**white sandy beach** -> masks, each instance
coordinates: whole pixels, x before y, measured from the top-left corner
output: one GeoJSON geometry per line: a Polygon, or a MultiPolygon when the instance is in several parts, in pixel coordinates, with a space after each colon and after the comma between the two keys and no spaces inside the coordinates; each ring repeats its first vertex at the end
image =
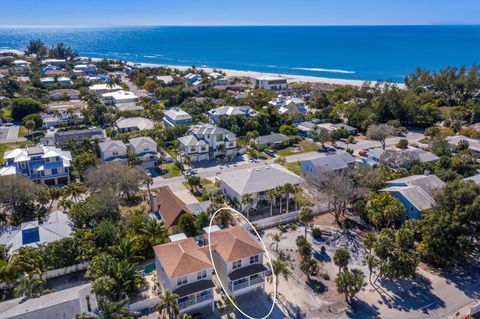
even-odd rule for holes
{"type": "MultiPolygon", "coordinates": [[[[319,83],[343,86],[361,86],[367,81],[363,80],[342,79],[319,77],[312,76],[296,75],[249,71],[245,71],[226,69],[203,67],[197,67],[197,69],[201,69],[208,73],[211,73],[215,70],[222,70],[227,76],[244,77],[278,76],[286,77],[289,83],[319,83]]],[[[192,67],[190,66],[172,65],[149,63],[140,63],[142,66],[155,68],[156,67],[162,67],[174,69],[178,69],[184,71],[192,67]]],[[[93,61],[98,61],[103,59],[95,58],[89,58],[93,61]]],[[[397,83],[398,87],[403,88],[405,84],[397,83]]],[[[377,81],[368,81],[373,86],[377,81]]],[[[90,59],[85,57],[81,58],[90,59]]]]}

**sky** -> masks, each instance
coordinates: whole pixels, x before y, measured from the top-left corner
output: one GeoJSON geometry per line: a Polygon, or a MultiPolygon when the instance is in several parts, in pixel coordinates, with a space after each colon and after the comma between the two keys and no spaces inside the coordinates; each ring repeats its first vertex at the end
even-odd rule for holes
{"type": "Polygon", "coordinates": [[[0,25],[110,25],[114,26],[123,25],[418,25],[441,24],[480,24],[480,4],[478,0],[308,0],[238,0],[234,1],[222,0],[42,0],[22,0],[20,1],[2,1],[0,12],[0,25]]]}

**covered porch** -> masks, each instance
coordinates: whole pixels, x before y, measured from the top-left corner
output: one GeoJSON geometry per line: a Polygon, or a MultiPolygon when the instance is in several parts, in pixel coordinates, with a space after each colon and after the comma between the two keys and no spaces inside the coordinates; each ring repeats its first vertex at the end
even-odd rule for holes
{"type": "Polygon", "coordinates": [[[201,280],[180,287],[172,292],[180,296],[177,301],[180,313],[184,313],[192,310],[208,306],[210,306],[213,312],[214,306],[214,302],[213,291],[214,283],[210,280],[201,280]]]}

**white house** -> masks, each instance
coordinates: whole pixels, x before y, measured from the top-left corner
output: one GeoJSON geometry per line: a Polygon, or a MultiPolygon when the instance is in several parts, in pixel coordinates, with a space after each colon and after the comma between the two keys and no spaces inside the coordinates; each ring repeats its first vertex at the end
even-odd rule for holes
{"type": "Polygon", "coordinates": [[[234,116],[256,116],[258,112],[257,112],[248,105],[243,105],[245,106],[224,106],[210,110],[208,113],[211,120],[214,124],[218,124],[219,123],[221,118],[223,117],[234,116]]]}
{"type": "Polygon", "coordinates": [[[98,70],[96,65],[94,64],[78,64],[80,65],[75,65],[73,71],[76,74],[95,74],[97,71],[98,70]]]}
{"type": "Polygon", "coordinates": [[[118,161],[122,163],[127,163],[128,161],[127,151],[127,147],[122,141],[118,140],[111,140],[99,143],[100,154],[103,164],[113,161],[118,161]]]}
{"type": "Polygon", "coordinates": [[[214,298],[213,289],[215,286],[212,280],[213,268],[210,259],[207,257],[208,251],[206,246],[200,247],[193,238],[188,238],[176,241],[165,244],[154,246],[155,260],[157,278],[163,291],[169,290],[180,297],[177,300],[179,311],[182,314],[208,307],[213,311],[214,309],[214,298]]]}
{"type": "Polygon", "coordinates": [[[114,92],[122,90],[122,87],[118,85],[115,85],[111,86],[107,84],[97,84],[90,86],[89,89],[90,92],[95,93],[99,95],[109,92],[114,92]]]}
{"type": "Polygon", "coordinates": [[[142,130],[153,129],[154,127],[154,122],[151,120],[145,118],[139,117],[133,117],[129,118],[121,117],[115,121],[115,124],[119,132],[121,133],[138,130],[142,130]]]}
{"type": "Polygon", "coordinates": [[[181,153],[185,156],[189,156],[192,161],[198,161],[214,159],[218,156],[236,156],[237,152],[236,143],[236,135],[228,130],[209,124],[201,124],[191,128],[189,135],[179,138],[181,153]]]}
{"type": "Polygon", "coordinates": [[[63,67],[65,65],[66,61],[63,59],[44,59],[46,60],[42,60],[42,65],[46,65],[63,67]]]}
{"type": "Polygon", "coordinates": [[[192,119],[192,117],[186,112],[180,108],[172,108],[170,109],[165,111],[163,121],[164,119],[164,125],[167,127],[172,127],[178,125],[187,125],[191,123],[192,119]]]}
{"type": "Polygon", "coordinates": [[[306,106],[305,101],[302,99],[291,97],[286,98],[282,95],[278,95],[274,100],[269,101],[269,105],[271,105],[277,108],[279,113],[282,114],[287,113],[285,114],[290,114],[294,115],[300,113],[306,113],[308,110],[306,106]]]}
{"type": "Polygon", "coordinates": [[[131,151],[136,154],[137,158],[141,161],[141,166],[145,168],[151,168],[155,167],[157,162],[159,158],[159,154],[157,148],[157,143],[150,137],[138,137],[136,138],[129,139],[129,143],[131,151]]]}
{"type": "Polygon", "coordinates": [[[287,78],[282,77],[266,76],[261,76],[252,79],[252,83],[255,88],[261,88],[267,90],[283,91],[288,89],[288,87],[287,78]]]}
{"type": "Polygon", "coordinates": [[[132,92],[121,90],[118,91],[105,93],[102,94],[102,99],[105,105],[115,105],[125,103],[134,103],[138,101],[139,99],[137,95],[136,95],[132,92]]]}
{"type": "Polygon", "coordinates": [[[51,85],[55,84],[55,79],[52,77],[44,77],[40,79],[40,83],[44,85],[51,85]]]}
{"type": "Polygon", "coordinates": [[[235,226],[218,231],[210,232],[211,245],[214,248],[212,253],[215,266],[217,279],[221,281],[226,290],[229,295],[238,296],[246,293],[264,289],[264,283],[267,270],[263,263],[263,255],[264,251],[260,245],[240,226],[235,226]]]}
{"type": "Polygon", "coordinates": [[[69,77],[59,77],[57,80],[59,84],[64,85],[72,85],[73,83],[69,77]]]}
{"type": "Polygon", "coordinates": [[[9,247],[9,253],[11,256],[14,252],[22,247],[39,247],[61,239],[69,237],[73,230],[70,219],[66,213],[59,211],[55,211],[50,214],[40,223],[36,220],[22,223],[20,227],[4,233],[0,236],[0,244],[9,247]]]}
{"type": "Polygon", "coordinates": [[[28,62],[24,60],[14,60],[12,63],[14,72],[19,73],[23,73],[28,70],[30,69],[30,62],[28,62]]]}

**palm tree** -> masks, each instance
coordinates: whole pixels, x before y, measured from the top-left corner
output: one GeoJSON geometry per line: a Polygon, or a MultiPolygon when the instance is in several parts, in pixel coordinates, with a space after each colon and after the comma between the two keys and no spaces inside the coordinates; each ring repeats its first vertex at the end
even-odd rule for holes
{"type": "Polygon", "coordinates": [[[299,220],[304,224],[305,232],[305,238],[307,238],[307,230],[308,224],[312,222],[314,217],[312,213],[312,209],[310,207],[306,206],[305,206],[301,208],[299,216],[299,220]]]}
{"type": "Polygon", "coordinates": [[[120,260],[126,260],[132,263],[139,261],[144,258],[138,254],[140,249],[137,237],[128,233],[127,235],[123,237],[119,240],[118,244],[114,245],[111,250],[114,256],[115,256],[120,260]]]}
{"type": "Polygon", "coordinates": [[[74,202],[77,203],[78,201],[78,199],[80,199],[82,194],[86,193],[85,192],[82,186],[76,183],[69,183],[62,188],[63,193],[65,197],[69,197],[73,198],[74,202]]]}
{"type": "Polygon", "coordinates": [[[289,208],[290,194],[294,192],[294,190],[295,190],[293,185],[289,183],[286,183],[283,187],[283,188],[287,195],[286,210],[287,215],[289,211],[289,208]]]}
{"type": "Polygon", "coordinates": [[[366,263],[368,267],[369,271],[369,281],[372,286],[375,287],[373,282],[372,281],[372,275],[373,269],[377,266],[378,262],[378,259],[373,255],[368,255],[366,258],[366,263]]]}
{"type": "Polygon", "coordinates": [[[50,212],[54,202],[60,198],[62,194],[61,189],[57,187],[52,187],[48,188],[48,197],[50,201],[49,207],[47,211],[50,212]]]}
{"type": "MultiPolygon", "coordinates": [[[[272,261],[273,274],[275,275],[275,284],[277,288],[276,292],[278,296],[279,284],[279,277],[282,276],[287,282],[288,280],[288,276],[289,276],[291,272],[286,262],[285,262],[278,259],[272,261]]],[[[273,275],[272,275],[268,277],[270,284],[273,280],[273,275]]],[[[275,298],[277,297],[275,294],[275,298]]]]}
{"type": "Polygon", "coordinates": [[[281,235],[283,234],[281,233],[269,233],[267,236],[272,238],[273,242],[271,243],[270,247],[274,245],[276,245],[276,249],[275,249],[278,254],[278,248],[279,242],[280,242],[284,239],[286,239],[286,237],[281,235]]]}
{"type": "Polygon", "coordinates": [[[282,203],[283,195],[285,191],[283,186],[277,186],[275,189],[277,196],[281,197],[280,198],[280,204],[279,208],[280,214],[281,216],[283,212],[282,211],[282,203]]]}
{"type": "Polygon", "coordinates": [[[340,247],[335,251],[333,259],[335,266],[336,264],[339,268],[339,273],[343,269],[347,269],[348,264],[350,260],[350,253],[348,249],[344,247],[340,247]]]}
{"type": "Polygon", "coordinates": [[[98,298],[98,303],[100,310],[101,318],[106,319],[111,319],[126,318],[129,312],[126,306],[127,300],[113,301],[104,297],[100,297],[102,298],[98,298]]]}
{"type": "Polygon", "coordinates": [[[148,193],[151,199],[152,194],[151,192],[150,185],[154,184],[153,183],[153,178],[149,176],[148,175],[145,179],[145,185],[146,183],[148,193]]]}
{"type": "Polygon", "coordinates": [[[74,203],[70,199],[66,198],[61,198],[58,203],[59,208],[60,207],[63,207],[65,211],[67,211],[71,209],[74,203]]]}
{"type": "Polygon", "coordinates": [[[274,190],[270,190],[265,193],[265,198],[269,200],[270,202],[270,217],[274,216],[273,215],[273,206],[274,200],[276,197],[276,192],[274,190]]]}
{"type": "Polygon", "coordinates": [[[247,207],[246,211],[247,215],[247,219],[250,220],[249,217],[250,209],[251,209],[250,205],[253,204],[253,199],[252,194],[243,194],[241,198],[241,203],[247,207]]]}
{"type": "Polygon", "coordinates": [[[17,280],[17,285],[15,289],[15,294],[18,296],[23,296],[29,299],[42,295],[44,291],[44,285],[45,283],[43,279],[37,276],[30,274],[26,274],[17,280]]]}
{"type": "Polygon", "coordinates": [[[160,295],[161,302],[158,306],[157,309],[160,315],[166,316],[166,318],[170,318],[175,319],[179,314],[179,312],[177,300],[180,296],[176,294],[171,292],[170,290],[166,290],[163,295],[160,295]]]}
{"type": "Polygon", "coordinates": [[[376,237],[374,233],[372,232],[367,232],[364,236],[362,240],[366,250],[367,250],[369,255],[373,254],[372,253],[372,250],[375,245],[376,241],[376,237]]]}
{"type": "Polygon", "coordinates": [[[192,168],[192,158],[191,160],[190,156],[184,156],[182,159],[182,169],[185,169],[184,166],[188,166],[188,167],[192,168]]]}
{"type": "Polygon", "coordinates": [[[318,273],[318,265],[316,261],[312,257],[308,257],[306,258],[302,258],[301,262],[300,263],[300,270],[304,273],[305,273],[307,277],[307,281],[310,281],[310,276],[315,274],[318,273]]]}

